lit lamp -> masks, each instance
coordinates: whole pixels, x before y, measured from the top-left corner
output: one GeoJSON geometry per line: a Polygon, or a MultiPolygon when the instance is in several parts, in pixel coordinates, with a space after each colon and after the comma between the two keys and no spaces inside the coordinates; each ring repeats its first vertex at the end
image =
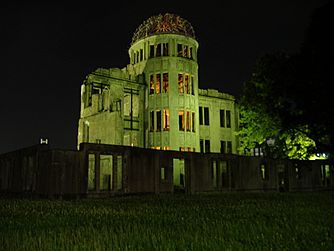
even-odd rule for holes
{"type": "Polygon", "coordinates": [[[45,139],[41,138],[40,140],[40,144],[46,144],[47,146],[48,142],[48,139],[47,138],[45,139]]]}

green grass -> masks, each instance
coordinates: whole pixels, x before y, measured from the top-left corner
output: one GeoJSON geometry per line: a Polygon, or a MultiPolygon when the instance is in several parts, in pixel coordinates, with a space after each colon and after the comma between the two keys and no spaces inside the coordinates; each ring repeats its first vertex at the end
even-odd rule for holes
{"type": "Polygon", "coordinates": [[[329,192],[319,193],[244,193],[204,194],[191,196],[177,195],[153,195],[120,197],[108,199],[80,200],[76,201],[34,200],[0,199],[0,249],[5,250],[241,250],[334,250],[334,192],[329,192]]]}

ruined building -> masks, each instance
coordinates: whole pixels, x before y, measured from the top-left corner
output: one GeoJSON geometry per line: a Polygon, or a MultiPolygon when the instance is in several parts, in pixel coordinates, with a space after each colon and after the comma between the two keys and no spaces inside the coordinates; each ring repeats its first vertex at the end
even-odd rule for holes
{"type": "Polygon", "coordinates": [[[98,69],[86,76],[81,88],[81,108],[78,135],[78,146],[83,142],[121,145],[166,150],[197,152],[237,153],[238,141],[235,132],[238,127],[238,113],[235,102],[235,98],[231,95],[211,89],[199,89],[198,76],[198,51],[199,45],[195,38],[195,31],[189,22],[179,16],[169,13],[149,18],[138,27],[133,36],[131,45],[128,51],[130,62],[125,68],[98,69]]]}
{"type": "Polygon", "coordinates": [[[201,192],[250,191],[297,191],[334,190],[334,165],[329,160],[309,161],[301,161],[273,159],[268,156],[237,156],[238,140],[235,133],[238,129],[238,114],[234,97],[216,90],[204,90],[198,88],[198,64],[197,59],[198,43],[195,39],[194,31],[190,23],[178,16],[171,14],[150,17],[135,31],[129,51],[130,64],[122,69],[98,69],[87,76],[81,88],[81,108],[78,135],[78,150],[50,149],[48,145],[41,144],[0,155],[0,194],[13,194],[48,197],[93,197],[143,193],[156,193],[181,191],[190,194],[201,192]]]}

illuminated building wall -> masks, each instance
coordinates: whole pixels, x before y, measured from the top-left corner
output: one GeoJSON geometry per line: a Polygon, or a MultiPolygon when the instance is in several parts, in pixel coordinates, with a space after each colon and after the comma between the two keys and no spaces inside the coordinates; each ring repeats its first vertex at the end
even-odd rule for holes
{"type": "Polygon", "coordinates": [[[124,68],[98,69],[87,76],[82,86],[81,93],[81,109],[78,134],[78,145],[83,142],[137,146],[142,147],[169,150],[236,153],[238,143],[235,134],[238,125],[235,101],[233,96],[213,90],[201,90],[198,86],[198,70],[197,53],[199,45],[195,38],[194,30],[189,22],[176,15],[170,14],[153,16],[140,25],[134,34],[129,51],[130,63],[124,68]]]}

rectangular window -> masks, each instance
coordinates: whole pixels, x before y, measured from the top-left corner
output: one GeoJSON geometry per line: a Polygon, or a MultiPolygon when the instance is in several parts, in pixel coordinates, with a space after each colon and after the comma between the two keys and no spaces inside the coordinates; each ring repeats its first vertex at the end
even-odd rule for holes
{"type": "Polygon", "coordinates": [[[139,52],[137,50],[136,55],[136,61],[138,64],[139,60],[139,52]]]}
{"type": "Polygon", "coordinates": [[[178,74],[178,81],[179,93],[183,94],[184,93],[183,78],[183,74],[178,74]]]}
{"type": "Polygon", "coordinates": [[[168,131],[170,127],[170,122],[169,109],[164,109],[163,114],[164,117],[163,121],[164,125],[163,123],[163,129],[166,131],[168,131]]]}
{"type": "Polygon", "coordinates": [[[139,115],[139,95],[137,94],[132,94],[132,109],[131,113],[132,111],[131,115],[134,117],[138,117],[139,115]]]}
{"type": "Polygon", "coordinates": [[[232,142],[231,141],[227,141],[226,148],[226,153],[231,154],[232,152],[232,142]]]}
{"type": "Polygon", "coordinates": [[[154,111],[151,111],[150,114],[150,131],[154,131],[154,111]]]}
{"type": "Polygon", "coordinates": [[[177,56],[179,57],[183,57],[183,53],[182,44],[177,44],[177,56]]]}
{"type": "Polygon", "coordinates": [[[132,98],[130,94],[128,93],[124,93],[124,100],[123,104],[124,102],[123,108],[124,106],[123,112],[124,116],[130,116],[131,114],[131,100],[132,98]]]}
{"type": "Polygon", "coordinates": [[[220,149],[220,153],[221,153],[225,154],[226,152],[226,142],[224,141],[220,141],[221,145],[220,149]]]}
{"type": "Polygon", "coordinates": [[[163,56],[169,56],[169,50],[168,43],[164,43],[162,44],[163,46],[163,56]]]}
{"type": "Polygon", "coordinates": [[[231,128],[231,112],[228,110],[226,110],[226,126],[227,128],[231,128]]]}
{"type": "Polygon", "coordinates": [[[189,49],[189,58],[192,59],[193,59],[193,49],[191,46],[189,49]]]}
{"type": "Polygon", "coordinates": [[[204,107],[204,125],[209,125],[209,108],[208,107],[204,107]]]}
{"type": "Polygon", "coordinates": [[[195,132],[195,114],[196,113],[192,112],[192,124],[191,122],[192,126],[192,132],[195,132]]]}
{"type": "Polygon", "coordinates": [[[112,184],[113,164],[113,156],[111,155],[100,155],[100,190],[108,190],[108,191],[112,190],[112,184]]]}
{"type": "Polygon", "coordinates": [[[186,131],[190,131],[191,130],[190,127],[190,113],[188,110],[186,113],[186,131]]]}
{"type": "Polygon", "coordinates": [[[157,125],[156,129],[157,131],[161,131],[161,112],[159,109],[156,113],[156,117],[157,125]]]}
{"type": "Polygon", "coordinates": [[[184,131],[184,111],[179,111],[178,115],[179,117],[179,129],[180,131],[184,131]]]}
{"type": "Polygon", "coordinates": [[[150,76],[150,94],[154,94],[154,76],[152,73],[150,76]]]}
{"type": "Polygon", "coordinates": [[[321,173],[322,185],[325,186],[329,186],[330,184],[330,175],[331,177],[330,165],[326,164],[327,165],[321,165],[321,173]]]}
{"type": "Polygon", "coordinates": [[[225,110],[220,110],[220,127],[225,127],[225,110]]]}
{"type": "Polygon", "coordinates": [[[168,73],[163,73],[163,89],[164,93],[168,93],[169,85],[169,80],[168,73]]]}
{"type": "Polygon", "coordinates": [[[210,153],[210,140],[205,140],[205,151],[206,153],[210,153]]]}
{"type": "Polygon", "coordinates": [[[149,58],[153,58],[154,56],[154,45],[150,45],[150,51],[149,58]]]}
{"type": "Polygon", "coordinates": [[[82,125],[84,125],[83,128],[83,136],[84,142],[89,142],[89,130],[90,132],[89,127],[89,125],[87,121],[82,125]]]}
{"type": "Polygon", "coordinates": [[[156,48],[156,57],[160,57],[161,55],[161,44],[158,44],[156,48]]]}
{"type": "Polygon", "coordinates": [[[185,75],[185,93],[189,94],[190,92],[189,79],[189,75],[185,75]]]}
{"type": "Polygon", "coordinates": [[[204,143],[203,139],[200,139],[200,153],[204,153],[204,143]]]}
{"type": "Polygon", "coordinates": [[[121,190],[123,187],[123,158],[120,154],[119,157],[118,155],[116,159],[117,161],[117,181],[116,188],[117,190],[121,190]]]}
{"type": "Polygon", "coordinates": [[[143,49],[140,49],[140,61],[144,60],[143,59],[143,49]]]}
{"type": "Polygon", "coordinates": [[[261,165],[260,163],[260,174],[262,179],[264,180],[268,180],[269,178],[268,172],[268,168],[266,164],[262,163],[261,165]]]}
{"type": "Polygon", "coordinates": [[[160,176],[161,180],[165,180],[166,179],[165,174],[165,169],[166,168],[162,167],[160,169],[160,176]]]}
{"type": "Polygon", "coordinates": [[[199,106],[199,124],[202,125],[203,125],[203,111],[202,113],[203,110],[201,106],[199,106]]]}
{"type": "Polygon", "coordinates": [[[189,48],[186,44],[183,49],[183,57],[187,57],[188,58],[189,57],[188,48],[189,48]]]}
{"type": "Polygon", "coordinates": [[[88,190],[95,190],[95,154],[88,154],[88,190]]]}
{"type": "Polygon", "coordinates": [[[157,94],[160,93],[161,85],[161,77],[160,73],[158,74],[156,74],[156,92],[157,94]]]}

